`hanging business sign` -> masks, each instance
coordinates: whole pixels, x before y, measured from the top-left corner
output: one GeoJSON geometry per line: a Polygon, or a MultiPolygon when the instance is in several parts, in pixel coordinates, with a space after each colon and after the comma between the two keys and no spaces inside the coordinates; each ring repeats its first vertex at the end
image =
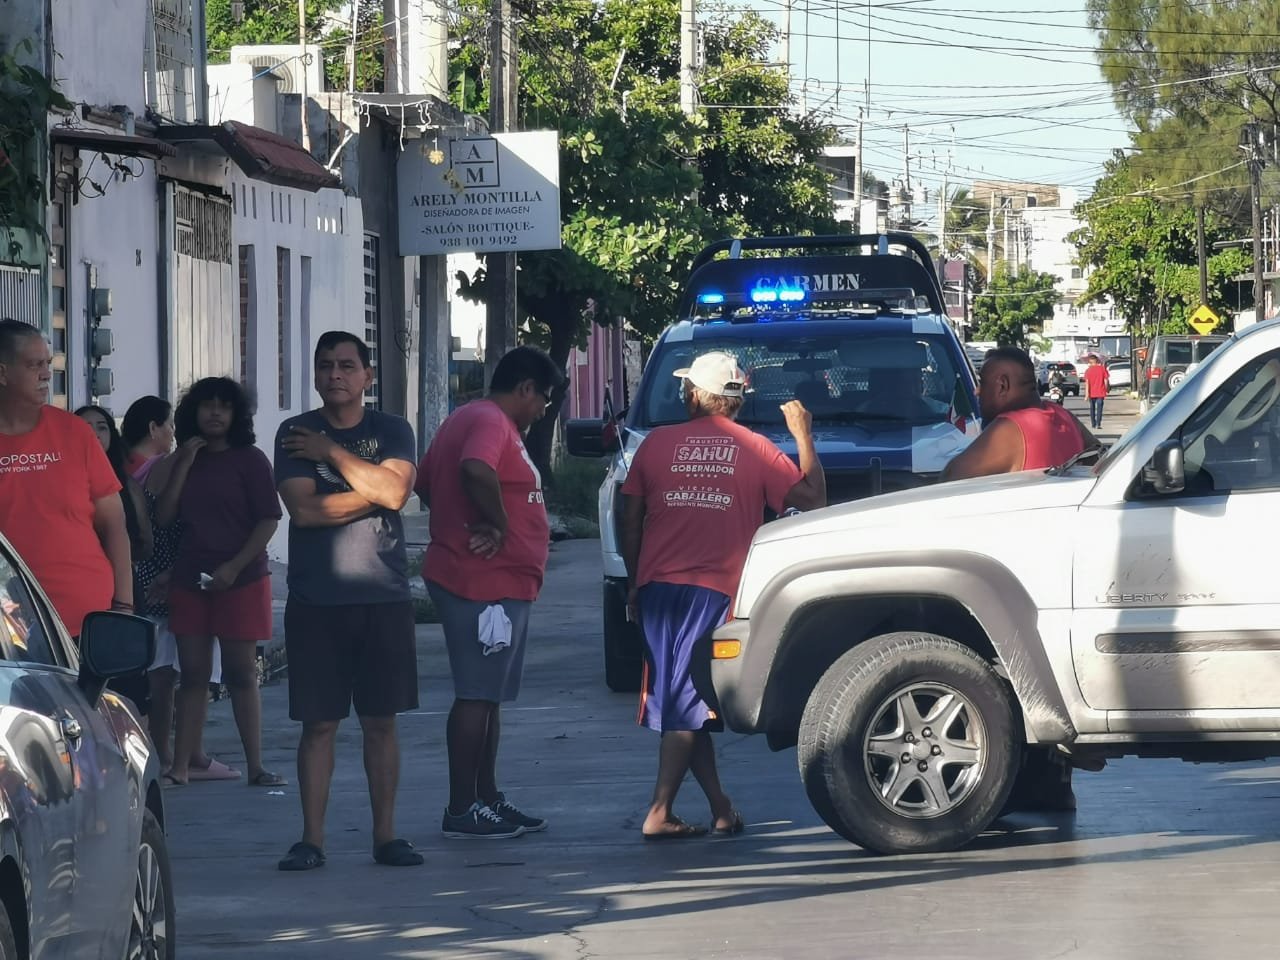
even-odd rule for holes
{"type": "Polygon", "coordinates": [[[461,252],[489,253],[557,249],[561,246],[558,133],[554,131],[533,131],[458,138],[428,136],[403,150],[397,165],[400,256],[435,255],[461,252]]]}

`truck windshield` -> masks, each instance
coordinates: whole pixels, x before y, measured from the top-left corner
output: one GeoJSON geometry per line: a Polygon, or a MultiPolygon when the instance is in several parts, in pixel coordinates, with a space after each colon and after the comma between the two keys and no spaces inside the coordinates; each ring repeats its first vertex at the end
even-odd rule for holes
{"type": "Polygon", "coordinates": [[[700,338],[695,342],[665,342],[648,364],[652,369],[640,407],[641,428],[686,421],[687,417],[676,370],[689,366],[697,355],[717,350],[734,354],[747,376],[747,394],[738,422],[754,426],[783,425],[780,405],[793,399],[800,400],[818,422],[927,424],[945,421],[953,407],[970,414],[967,389],[944,336],[920,334],[878,335],[700,338]]]}

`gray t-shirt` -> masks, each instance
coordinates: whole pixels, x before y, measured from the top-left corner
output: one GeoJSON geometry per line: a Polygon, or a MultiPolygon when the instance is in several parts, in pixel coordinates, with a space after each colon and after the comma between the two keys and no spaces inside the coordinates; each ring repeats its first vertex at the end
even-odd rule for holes
{"type": "MultiPolygon", "coordinates": [[[[411,600],[402,517],[399,512],[380,507],[371,514],[338,526],[301,527],[290,521],[288,584],[291,596],[305,603],[326,606],[399,602],[411,600]]],[[[349,429],[335,429],[317,409],[284,421],[276,436],[274,464],[277,487],[292,478],[314,478],[318,495],[351,491],[349,483],[329,465],[290,457],[280,444],[294,425],[323,433],[354,455],[376,464],[395,459],[415,463],[417,446],[411,428],[403,418],[368,409],[358,425],[349,429]]]]}

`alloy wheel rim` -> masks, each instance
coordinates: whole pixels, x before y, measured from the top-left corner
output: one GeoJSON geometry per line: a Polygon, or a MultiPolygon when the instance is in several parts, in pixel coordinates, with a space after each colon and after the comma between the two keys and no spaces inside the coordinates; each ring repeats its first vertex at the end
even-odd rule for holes
{"type": "Polygon", "coordinates": [[[168,930],[166,912],[166,891],[158,857],[150,844],[144,842],[139,849],[129,946],[127,960],[164,960],[167,956],[168,930]]]}
{"type": "Polygon", "coordinates": [[[894,814],[912,819],[930,819],[946,815],[968,799],[980,783],[987,762],[988,740],[981,714],[963,694],[946,684],[930,682],[909,684],[888,695],[875,710],[862,743],[865,773],[872,791],[880,802],[894,814]]]}

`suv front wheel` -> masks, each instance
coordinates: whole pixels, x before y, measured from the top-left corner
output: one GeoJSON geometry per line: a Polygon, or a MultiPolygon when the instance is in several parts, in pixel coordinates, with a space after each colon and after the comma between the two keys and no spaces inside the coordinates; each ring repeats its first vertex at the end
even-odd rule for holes
{"type": "Polygon", "coordinates": [[[814,810],[841,836],[873,852],[888,854],[951,851],[970,841],[997,817],[1011,789],[1019,757],[1010,689],[985,660],[969,648],[941,636],[919,633],[891,633],[870,640],[845,653],[824,675],[808,700],[799,734],[798,755],[801,775],[814,810]]]}

